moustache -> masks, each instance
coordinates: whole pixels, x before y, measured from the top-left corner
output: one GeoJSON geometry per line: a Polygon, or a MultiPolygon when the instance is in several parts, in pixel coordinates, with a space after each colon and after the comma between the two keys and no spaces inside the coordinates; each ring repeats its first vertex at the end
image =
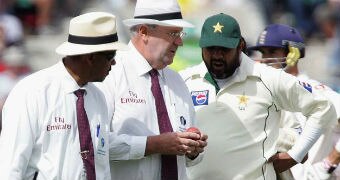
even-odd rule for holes
{"type": "Polygon", "coordinates": [[[219,58],[220,59],[212,58],[211,61],[221,61],[222,62],[223,61],[224,63],[223,59],[219,58]]]}
{"type": "Polygon", "coordinates": [[[211,59],[210,64],[211,65],[215,63],[218,64],[223,64],[225,67],[226,63],[223,59],[211,59]]]}

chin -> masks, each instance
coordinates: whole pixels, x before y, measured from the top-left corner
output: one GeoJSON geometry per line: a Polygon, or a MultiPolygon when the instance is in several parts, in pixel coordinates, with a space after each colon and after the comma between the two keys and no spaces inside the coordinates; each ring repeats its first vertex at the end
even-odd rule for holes
{"type": "Polygon", "coordinates": [[[223,79],[227,78],[226,75],[222,74],[224,75],[217,75],[215,76],[217,80],[218,79],[223,79]]]}
{"type": "Polygon", "coordinates": [[[162,65],[162,69],[169,65],[173,63],[173,59],[169,60],[167,60],[163,61],[162,65]]]}
{"type": "Polygon", "coordinates": [[[173,62],[173,60],[172,60],[168,63],[167,64],[167,65],[171,65],[173,62]]]}
{"type": "Polygon", "coordinates": [[[103,82],[104,81],[106,77],[103,78],[94,80],[93,82],[103,82]]]}

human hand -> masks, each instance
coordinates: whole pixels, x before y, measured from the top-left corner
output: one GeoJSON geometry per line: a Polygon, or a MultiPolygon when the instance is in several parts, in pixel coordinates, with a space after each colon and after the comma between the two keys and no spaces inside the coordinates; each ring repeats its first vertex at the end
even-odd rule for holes
{"type": "Polygon", "coordinates": [[[191,127],[187,129],[186,132],[193,132],[197,134],[201,135],[201,133],[199,129],[195,127],[191,127]]]}
{"type": "Polygon", "coordinates": [[[328,174],[328,169],[324,164],[324,162],[318,162],[312,165],[307,165],[305,172],[305,179],[308,180],[326,180],[330,178],[331,174],[329,172],[328,174]]]}
{"type": "Polygon", "coordinates": [[[286,59],[286,62],[288,66],[294,66],[297,62],[298,60],[301,56],[300,50],[296,47],[291,46],[287,47],[289,48],[289,52],[286,59]]]}
{"type": "Polygon", "coordinates": [[[288,153],[284,152],[285,153],[277,153],[273,155],[273,156],[269,158],[268,163],[273,163],[274,168],[277,174],[281,173],[289,169],[293,166],[297,164],[297,163],[288,153]]]}
{"type": "Polygon", "coordinates": [[[166,133],[163,133],[159,135],[155,136],[149,136],[147,137],[147,141],[145,155],[155,154],[158,153],[162,154],[179,155],[184,155],[188,152],[194,151],[196,147],[200,146],[200,144],[197,140],[201,139],[199,138],[201,137],[197,134],[192,132],[170,132],[166,133]]]}
{"type": "Polygon", "coordinates": [[[199,142],[199,146],[195,147],[196,148],[192,151],[188,151],[186,155],[188,158],[193,160],[194,159],[201,153],[204,152],[204,148],[207,146],[207,142],[208,136],[206,134],[200,133],[200,139],[196,141],[199,142]]]}

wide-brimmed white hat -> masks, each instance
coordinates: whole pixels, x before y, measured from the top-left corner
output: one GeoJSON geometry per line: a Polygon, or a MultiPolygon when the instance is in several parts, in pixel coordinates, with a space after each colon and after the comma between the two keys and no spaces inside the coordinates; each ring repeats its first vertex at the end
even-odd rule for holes
{"type": "Polygon", "coordinates": [[[127,19],[123,21],[126,26],[130,27],[135,25],[144,24],[152,24],[165,26],[184,27],[193,27],[195,26],[188,22],[183,20],[182,17],[181,10],[177,1],[178,0],[137,0],[133,19],[127,19]]]}
{"type": "Polygon", "coordinates": [[[116,28],[116,17],[110,13],[102,12],[91,12],[72,18],[69,27],[69,34],[68,41],[63,43],[55,49],[58,54],[71,56],[72,55],[77,55],[86,54],[103,51],[116,50],[122,50],[127,49],[126,45],[118,42],[118,38],[116,28]]]}

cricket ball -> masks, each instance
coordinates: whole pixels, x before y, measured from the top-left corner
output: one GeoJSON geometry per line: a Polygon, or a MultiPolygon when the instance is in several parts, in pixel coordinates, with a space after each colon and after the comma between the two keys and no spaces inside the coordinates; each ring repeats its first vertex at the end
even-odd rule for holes
{"type": "Polygon", "coordinates": [[[185,131],[190,132],[196,133],[200,135],[201,135],[201,133],[198,128],[194,127],[191,127],[189,128],[185,131]]]}

